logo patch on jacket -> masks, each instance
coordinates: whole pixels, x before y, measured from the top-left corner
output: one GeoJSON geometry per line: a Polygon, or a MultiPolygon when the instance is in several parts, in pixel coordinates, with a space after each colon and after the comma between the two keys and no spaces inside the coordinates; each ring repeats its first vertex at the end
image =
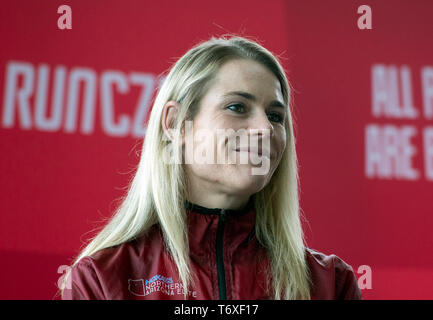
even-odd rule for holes
{"type": "MultiPolygon", "coordinates": [[[[146,296],[152,293],[161,293],[170,296],[179,295],[183,295],[184,291],[183,284],[178,282],[173,281],[172,277],[166,277],[158,274],[148,279],[128,279],[128,289],[133,295],[140,296],[146,296]]],[[[189,291],[188,295],[193,297],[197,297],[196,291],[189,291]]]]}

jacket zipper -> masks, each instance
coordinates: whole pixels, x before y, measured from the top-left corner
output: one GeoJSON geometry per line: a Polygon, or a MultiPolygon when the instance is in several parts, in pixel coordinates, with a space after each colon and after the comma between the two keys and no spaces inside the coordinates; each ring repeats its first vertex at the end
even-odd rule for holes
{"type": "Polygon", "coordinates": [[[216,245],[216,252],[217,266],[218,278],[219,296],[220,300],[226,300],[226,290],[225,271],[223,257],[223,241],[224,229],[226,218],[226,213],[224,209],[222,209],[220,215],[218,222],[217,230],[216,245]]]}

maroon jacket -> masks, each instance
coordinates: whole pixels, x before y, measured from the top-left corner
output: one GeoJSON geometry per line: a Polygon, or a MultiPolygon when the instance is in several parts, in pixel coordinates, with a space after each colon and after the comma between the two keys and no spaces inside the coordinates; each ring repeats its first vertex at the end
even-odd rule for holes
{"type": "MultiPolygon", "coordinates": [[[[254,234],[255,212],[251,200],[246,208],[241,210],[210,209],[190,203],[186,203],[189,231],[190,255],[191,266],[195,280],[188,293],[188,299],[213,299],[246,300],[273,299],[266,292],[265,269],[269,267],[266,251],[258,242],[254,234]]],[[[160,228],[155,224],[145,236],[114,247],[101,250],[89,257],[83,257],[72,269],[71,277],[72,281],[70,289],[65,289],[63,299],[183,299],[183,287],[178,277],[175,265],[169,254],[165,251],[160,228]]],[[[312,299],[362,299],[355,275],[352,268],[337,256],[324,254],[306,247],[306,254],[314,285],[311,291],[312,299]]]]}

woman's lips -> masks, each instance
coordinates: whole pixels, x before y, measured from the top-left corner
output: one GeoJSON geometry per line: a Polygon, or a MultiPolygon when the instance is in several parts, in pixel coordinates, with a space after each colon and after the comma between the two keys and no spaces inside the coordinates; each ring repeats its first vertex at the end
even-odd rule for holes
{"type": "Polygon", "coordinates": [[[240,149],[239,148],[234,151],[239,152],[245,152],[259,154],[257,155],[261,156],[262,152],[257,150],[251,150],[247,148],[243,149],[244,148],[240,149]]]}
{"type": "Polygon", "coordinates": [[[267,158],[270,158],[270,152],[266,150],[263,150],[256,148],[243,147],[235,149],[236,152],[247,152],[251,154],[255,154],[259,156],[263,156],[262,155],[269,157],[267,158]]]}

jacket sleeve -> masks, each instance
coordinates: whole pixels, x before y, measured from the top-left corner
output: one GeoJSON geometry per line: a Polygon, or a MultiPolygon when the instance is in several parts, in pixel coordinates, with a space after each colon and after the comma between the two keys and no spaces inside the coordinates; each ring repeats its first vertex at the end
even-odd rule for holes
{"type": "Polygon", "coordinates": [[[351,266],[346,263],[337,256],[333,255],[334,264],[335,270],[335,299],[346,300],[362,300],[362,296],[361,291],[358,286],[357,279],[353,270],[351,266]]]}
{"type": "Polygon", "coordinates": [[[84,257],[76,264],[71,268],[71,272],[70,276],[69,287],[67,284],[63,291],[62,300],[104,300],[106,299],[100,282],[91,259],[90,257],[84,257]]]}

